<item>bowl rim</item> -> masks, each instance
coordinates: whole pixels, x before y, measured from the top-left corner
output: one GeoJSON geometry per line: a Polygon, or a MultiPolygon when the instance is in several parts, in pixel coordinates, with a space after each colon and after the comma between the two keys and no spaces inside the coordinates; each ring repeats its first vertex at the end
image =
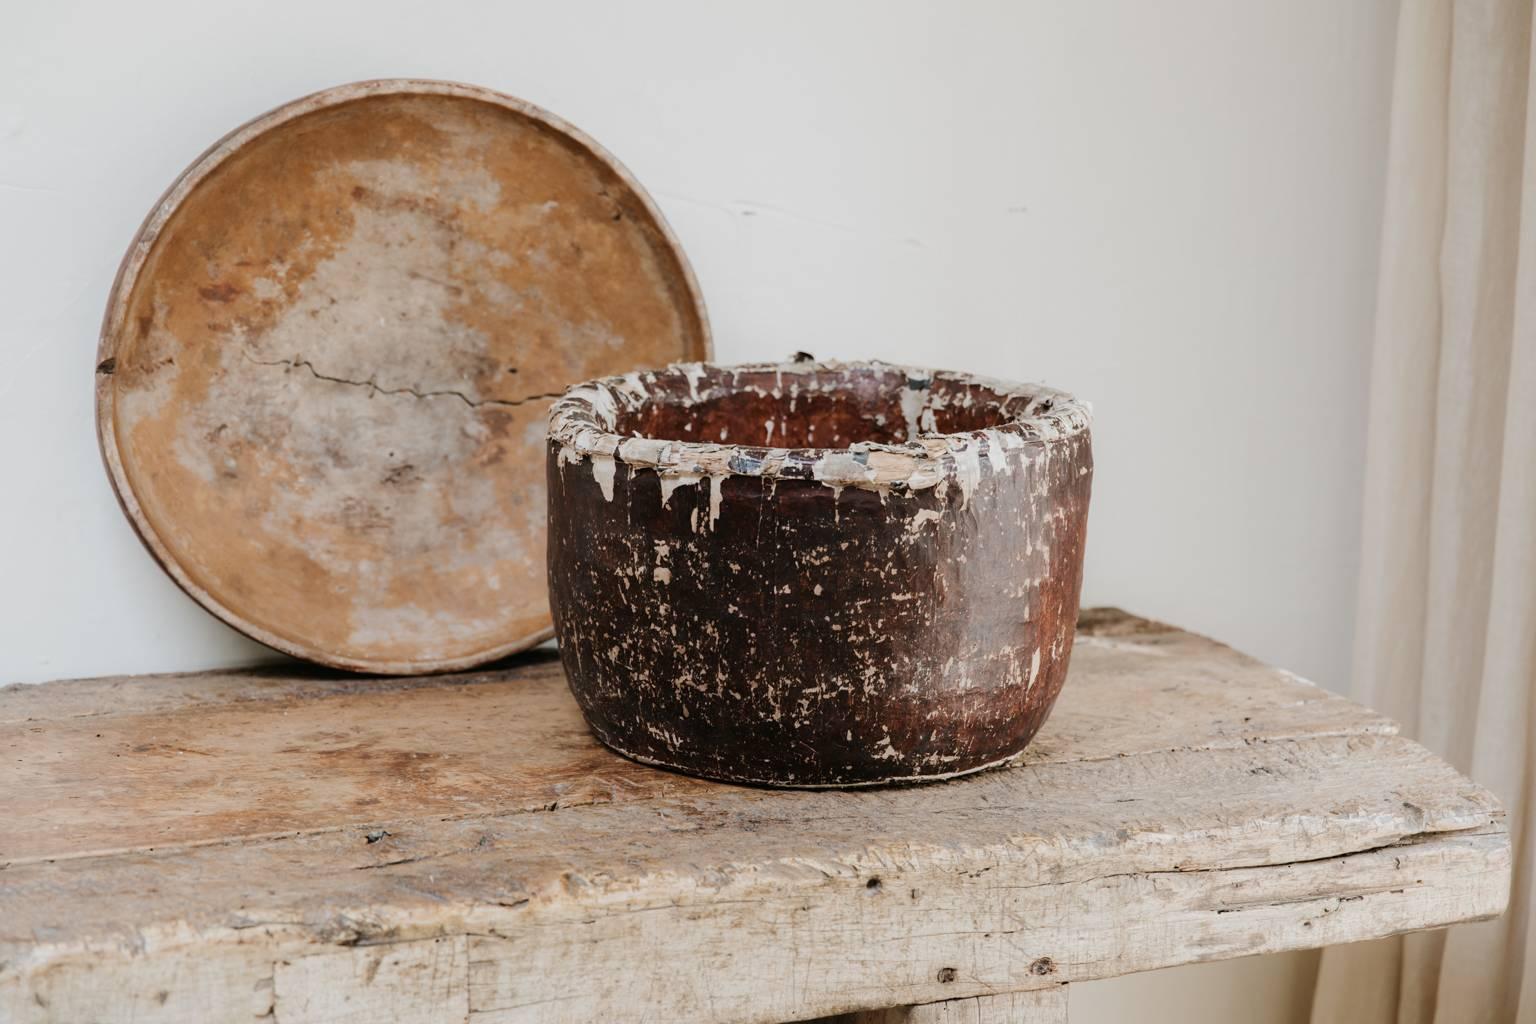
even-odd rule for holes
{"type": "Polygon", "coordinates": [[[926,368],[877,360],[718,364],[710,362],[674,363],[662,368],[590,380],[570,387],[551,407],[547,438],[560,463],[611,460],[677,477],[729,476],[815,480],[830,485],[923,488],[978,472],[981,459],[994,463],[1016,450],[1064,443],[1091,431],[1092,405],[1068,393],[1041,383],[1009,381],[965,372],[926,368]],[[707,372],[772,373],[778,376],[847,372],[858,368],[905,374],[905,389],[919,391],[939,379],[995,390],[1004,406],[1021,399],[1024,407],[1002,424],[969,431],[924,434],[902,443],[859,441],[843,447],[780,447],[620,435],[614,430],[620,408],[636,409],[648,399],[651,385],[664,376],[682,377],[695,385],[707,372]]]}

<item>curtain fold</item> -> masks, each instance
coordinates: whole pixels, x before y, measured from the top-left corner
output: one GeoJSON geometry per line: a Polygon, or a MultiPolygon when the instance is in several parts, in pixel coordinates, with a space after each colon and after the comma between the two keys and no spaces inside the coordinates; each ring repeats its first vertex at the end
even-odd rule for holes
{"type": "Polygon", "coordinates": [[[1353,670],[1355,697],[1395,717],[1407,731],[1495,792],[1509,811],[1517,876],[1510,911],[1500,920],[1326,950],[1311,1014],[1314,1024],[1469,1024],[1536,1020],[1536,952],[1525,942],[1532,911],[1531,772],[1536,766],[1536,426],[1536,129],[1532,122],[1532,0],[1405,0],[1400,13],[1370,397],[1361,564],[1353,670]]]}

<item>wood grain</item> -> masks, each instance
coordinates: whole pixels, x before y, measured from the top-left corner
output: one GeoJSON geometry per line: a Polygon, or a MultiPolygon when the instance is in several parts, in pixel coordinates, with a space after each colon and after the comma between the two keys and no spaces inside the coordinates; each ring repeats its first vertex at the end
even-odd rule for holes
{"type": "Polygon", "coordinates": [[[384,1020],[400,1024],[433,1024],[444,1021],[466,1022],[468,1018],[466,942],[463,935],[356,949],[333,954],[302,957],[276,964],[274,979],[274,1016],[286,1024],[373,1024],[384,1020]]]}
{"type": "MultiPolygon", "coordinates": [[[[390,1002],[387,965],[458,963],[420,944],[462,940],[465,1006],[475,1021],[781,1021],[1032,990],[1180,963],[1360,939],[1498,914],[1507,899],[1509,854],[1502,813],[1491,797],[1370,712],[1199,637],[1113,612],[1089,612],[1059,708],[1020,765],[949,784],[848,793],[777,792],[699,782],[620,761],[588,738],[554,668],[542,661],[456,679],[342,685],[314,676],[220,674],[200,694],[189,677],[86,682],[0,690],[0,820],[23,824],[0,832],[0,1020],[114,1019],[118,1005],[145,1021],[249,1020],[252,1009],[286,1023],[370,971],[390,1002]]],[[[433,1020],[461,1020],[451,999],[433,1020]]],[[[373,982],[349,998],[369,1007],[373,982]]]]}
{"type": "MultiPolygon", "coordinates": [[[[0,831],[0,864],[329,829],[435,815],[470,816],[724,791],[719,786],[643,767],[613,756],[594,743],[567,691],[558,663],[538,651],[499,671],[443,677],[361,679],[296,669],[92,680],[0,689],[0,820],[27,821],[28,828],[0,831]]],[[[1301,737],[1387,733],[1392,725],[1376,714],[1199,637],[1166,628],[1124,636],[1089,619],[1074,654],[1072,677],[1052,717],[1024,757],[1025,764],[1076,762],[1169,750],[1194,751],[1301,737]]]]}
{"type": "Polygon", "coordinates": [[[825,1024],[1066,1024],[1068,1002],[1067,985],[1049,989],[945,1001],[921,1006],[896,1008],[845,1015],[825,1020],[825,1024]]]}

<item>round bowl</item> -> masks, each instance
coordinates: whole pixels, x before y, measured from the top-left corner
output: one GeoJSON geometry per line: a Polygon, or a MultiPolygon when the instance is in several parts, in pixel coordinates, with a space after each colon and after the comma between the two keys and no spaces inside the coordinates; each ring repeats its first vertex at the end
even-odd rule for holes
{"type": "Polygon", "coordinates": [[[1092,464],[1087,404],[1048,387],[878,363],[797,363],[725,367],[694,363],[598,380],[571,388],[551,409],[547,463],[549,599],[568,682],[594,734],[611,749],[638,761],[720,780],[782,786],[850,786],[947,778],[1001,764],[1019,754],[1044,722],[1066,677],[1078,608],[1092,464]]]}

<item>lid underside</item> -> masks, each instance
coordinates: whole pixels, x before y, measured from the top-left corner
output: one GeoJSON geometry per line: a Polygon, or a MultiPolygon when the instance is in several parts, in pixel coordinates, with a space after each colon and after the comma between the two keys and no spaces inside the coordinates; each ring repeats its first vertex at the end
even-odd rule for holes
{"type": "Polygon", "coordinates": [[[551,634],[545,579],[544,435],[548,404],[571,382],[709,355],[708,324],[687,264],[654,206],[622,168],[571,128],[527,105],[488,91],[443,83],[391,82],[350,85],[294,103],[245,126],[207,153],[168,193],[129,252],[107,315],[98,376],[98,414],[104,455],[125,508],[148,547],[184,589],[227,622],[271,646],[330,665],[387,673],[463,668],[532,645],[551,634]]]}

